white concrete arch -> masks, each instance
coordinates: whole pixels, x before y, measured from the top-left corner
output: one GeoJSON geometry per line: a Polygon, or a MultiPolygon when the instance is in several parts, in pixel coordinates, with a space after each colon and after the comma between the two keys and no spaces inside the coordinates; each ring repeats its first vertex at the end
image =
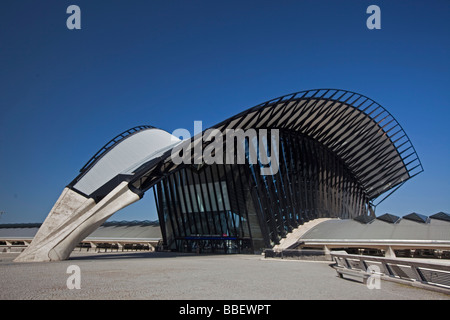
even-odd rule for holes
{"type": "Polygon", "coordinates": [[[138,130],[130,129],[115,138],[105,145],[81,171],[80,175],[64,189],[31,243],[15,260],[20,262],[43,261],[54,261],[67,259],[77,244],[94,231],[112,215],[121,209],[139,200],[143,196],[134,192],[128,187],[128,180],[133,177],[134,169],[139,167],[143,162],[150,161],[176,145],[180,140],[164,130],[146,126],[138,130]]]}

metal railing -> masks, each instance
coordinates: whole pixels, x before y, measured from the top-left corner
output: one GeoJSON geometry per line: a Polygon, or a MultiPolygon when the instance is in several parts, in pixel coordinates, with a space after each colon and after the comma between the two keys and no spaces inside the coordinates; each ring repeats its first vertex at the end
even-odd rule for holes
{"type": "Polygon", "coordinates": [[[437,287],[443,289],[446,293],[450,293],[450,262],[447,264],[437,262],[437,263],[415,261],[404,259],[392,259],[380,257],[370,256],[352,255],[344,253],[331,252],[332,260],[337,263],[333,266],[339,274],[346,273],[349,271],[354,271],[354,275],[367,276],[371,274],[369,270],[376,268],[384,279],[397,279],[412,283],[420,283],[428,286],[437,287]]]}
{"type": "Polygon", "coordinates": [[[79,171],[82,173],[90,168],[99,158],[122,140],[127,137],[142,130],[151,128],[155,128],[155,127],[148,125],[140,125],[142,126],[137,126],[127,130],[123,132],[116,136],[107,143],[93,156],[91,158],[79,171]]]}

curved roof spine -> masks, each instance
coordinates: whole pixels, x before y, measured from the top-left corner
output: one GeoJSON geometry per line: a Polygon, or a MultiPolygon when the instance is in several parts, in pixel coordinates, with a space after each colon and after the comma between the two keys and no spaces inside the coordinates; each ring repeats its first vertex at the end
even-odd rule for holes
{"type": "MultiPolygon", "coordinates": [[[[346,165],[363,187],[369,198],[373,200],[423,171],[423,167],[415,150],[406,133],[397,121],[388,111],[375,101],[363,95],[351,91],[336,89],[314,89],[290,94],[264,102],[227,119],[212,127],[223,132],[227,129],[276,129],[294,131],[307,136],[317,141],[335,153],[346,165]]],[[[170,152],[165,157],[164,164],[153,162],[141,167],[141,175],[150,178],[151,182],[145,183],[145,188],[149,188],[156,178],[151,176],[151,172],[157,168],[162,169],[167,173],[175,169],[176,165],[170,163],[170,152]]],[[[182,143],[198,143],[198,137],[182,143]]],[[[209,143],[203,142],[204,147],[209,143]]]]}
{"type": "Polygon", "coordinates": [[[142,130],[152,128],[156,128],[149,125],[140,125],[142,126],[137,126],[124,131],[116,136],[107,143],[101,148],[91,158],[78,172],[82,173],[89,170],[100,158],[124,139],[142,130]]]}
{"type": "Polygon", "coordinates": [[[118,135],[102,147],[83,167],[80,171],[81,172],[69,185],[70,188],[86,196],[94,196],[95,199],[99,200],[121,182],[131,176],[135,166],[159,156],[164,150],[170,149],[180,140],[169,133],[163,130],[147,125],[132,128],[118,135]]]}
{"type": "Polygon", "coordinates": [[[256,128],[275,128],[300,132],[318,141],[337,154],[346,164],[365,188],[370,198],[374,199],[388,190],[402,183],[423,171],[423,167],[413,146],[403,129],[393,116],[384,108],[372,99],[354,92],[336,89],[315,89],[291,94],[267,101],[243,112],[220,123],[213,127],[221,130],[233,128],[247,129],[251,127],[256,128]]]}

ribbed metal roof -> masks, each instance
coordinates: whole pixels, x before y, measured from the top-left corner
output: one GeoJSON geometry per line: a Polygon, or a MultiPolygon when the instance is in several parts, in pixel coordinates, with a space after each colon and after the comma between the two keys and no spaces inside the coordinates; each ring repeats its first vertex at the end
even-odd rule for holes
{"type": "Polygon", "coordinates": [[[128,225],[104,225],[100,227],[86,238],[86,240],[93,239],[149,239],[153,240],[158,239],[162,239],[161,231],[159,224],[152,224],[144,223],[142,224],[132,223],[128,225]]]}
{"type": "Polygon", "coordinates": [[[392,223],[376,219],[371,222],[366,224],[350,219],[347,220],[333,219],[322,222],[304,234],[300,239],[344,240],[351,240],[355,239],[362,240],[439,240],[450,241],[450,222],[446,221],[436,221],[439,223],[424,223],[406,219],[402,219],[396,223],[392,223]]]}
{"type": "MultiPolygon", "coordinates": [[[[224,132],[228,129],[276,129],[294,131],[308,136],[316,140],[335,153],[346,165],[363,187],[369,199],[373,200],[424,170],[421,163],[409,139],[403,129],[389,112],[376,102],[362,95],[348,91],[333,89],[316,89],[288,95],[265,102],[238,114],[212,127],[224,132]]],[[[177,167],[170,160],[170,153],[167,153],[163,162],[148,162],[140,168],[139,181],[134,180],[133,185],[139,188],[143,186],[148,189],[159,179],[162,172],[168,173],[177,167]],[[151,173],[155,170],[159,171],[156,175],[151,173]]],[[[203,143],[203,149],[209,143],[201,142],[201,137],[197,136],[188,141],[182,143],[203,143]]]]}
{"type": "Polygon", "coordinates": [[[406,134],[398,123],[389,112],[376,102],[362,95],[348,91],[332,89],[324,89],[299,92],[271,100],[248,110],[215,126],[219,130],[240,128],[244,130],[250,128],[275,128],[296,131],[306,135],[316,140],[337,154],[346,164],[365,188],[369,198],[373,199],[390,189],[407,180],[413,175],[422,170],[422,166],[414,149],[406,134]]]}
{"type": "Polygon", "coordinates": [[[181,141],[169,133],[163,130],[150,126],[140,126],[128,130],[117,136],[100,149],[82,168],[79,175],[68,185],[73,189],[85,195],[89,196],[101,188],[111,180],[121,174],[126,175],[131,175],[137,165],[138,166],[143,162],[149,161],[156,157],[160,156],[160,152],[170,149],[174,145],[181,141]]]}
{"type": "Polygon", "coordinates": [[[403,216],[403,219],[406,219],[418,222],[425,223],[427,222],[428,218],[427,216],[413,212],[407,215],[403,216]]]}
{"type": "Polygon", "coordinates": [[[395,223],[400,220],[400,217],[392,214],[386,213],[382,215],[377,217],[377,219],[387,222],[391,223],[395,223]]]}
{"type": "Polygon", "coordinates": [[[450,214],[442,212],[440,212],[430,216],[431,219],[435,219],[447,221],[450,221],[450,214]]]}
{"type": "MultiPolygon", "coordinates": [[[[159,222],[157,221],[152,221],[147,220],[143,221],[107,221],[85,239],[85,240],[100,239],[112,239],[116,240],[125,239],[132,240],[130,239],[150,240],[161,239],[162,237],[159,222]]],[[[37,223],[31,224],[4,224],[0,225],[0,239],[32,239],[40,228],[41,224],[37,223]]]]}

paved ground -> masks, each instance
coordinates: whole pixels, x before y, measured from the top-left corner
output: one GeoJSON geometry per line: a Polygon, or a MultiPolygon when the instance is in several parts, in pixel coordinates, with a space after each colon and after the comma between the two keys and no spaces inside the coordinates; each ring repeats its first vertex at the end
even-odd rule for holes
{"type": "Polygon", "coordinates": [[[73,253],[70,260],[50,263],[16,263],[12,261],[18,254],[6,253],[0,254],[0,300],[61,299],[77,300],[82,299],[162,299],[166,300],[181,299],[207,300],[212,299],[248,300],[307,299],[374,299],[378,300],[429,299],[450,299],[448,295],[391,282],[383,281],[380,289],[369,289],[362,283],[338,278],[335,271],[330,266],[330,262],[264,259],[257,255],[178,255],[166,253],[132,252],[134,253],[73,253]],[[66,283],[69,276],[66,269],[71,265],[79,266],[81,274],[81,289],[68,290],[66,283]]]}

